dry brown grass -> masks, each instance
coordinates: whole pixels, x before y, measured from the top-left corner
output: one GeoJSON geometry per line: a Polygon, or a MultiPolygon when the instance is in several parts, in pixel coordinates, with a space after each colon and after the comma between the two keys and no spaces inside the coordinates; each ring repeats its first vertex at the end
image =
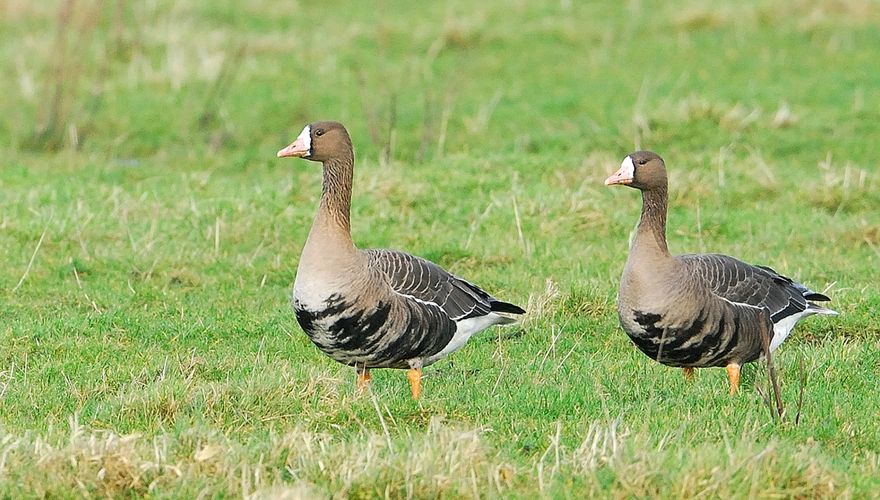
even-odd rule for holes
{"type": "MultiPolygon", "coordinates": [[[[654,496],[669,494],[682,498],[848,497],[847,481],[835,475],[810,443],[793,450],[773,442],[760,444],[748,438],[679,448],[675,441],[689,438],[673,431],[655,438],[623,427],[618,423],[585,422],[584,430],[568,436],[560,426],[546,440],[546,448],[529,468],[518,467],[487,439],[491,429],[460,428],[433,416],[423,431],[406,431],[405,435],[391,436],[365,430],[355,435],[341,436],[298,429],[250,444],[237,443],[216,432],[189,431],[182,437],[127,435],[85,429],[72,418],[68,434],[0,436],[0,491],[8,495],[65,496],[69,494],[109,497],[127,496],[230,495],[257,498],[362,498],[382,496],[396,498],[475,498],[513,494],[546,497],[575,493],[579,495],[654,496]]],[[[876,454],[863,459],[865,470],[877,470],[876,454]]]]}
{"type": "Polygon", "coordinates": [[[349,439],[299,429],[270,438],[249,448],[215,433],[195,434],[176,439],[166,436],[147,438],[136,434],[122,435],[105,431],[88,431],[71,418],[69,434],[52,437],[3,435],[0,439],[0,491],[6,494],[25,493],[43,497],[68,494],[75,491],[84,496],[140,496],[160,492],[164,494],[227,494],[265,498],[301,498],[325,495],[337,497],[371,497],[375,496],[410,497],[439,496],[478,497],[487,492],[503,493],[511,487],[515,470],[485,443],[482,431],[458,429],[433,418],[424,432],[406,436],[405,442],[390,441],[382,434],[364,432],[349,439]]]}
{"type": "Polygon", "coordinates": [[[818,180],[812,182],[812,186],[809,190],[808,200],[814,205],[833,213],[863,208],[872,203],[872,198],[876,199],[877,185],[876,175],[872,175],[869,169],[858,166],[848,162],[839,163],[829,154],[818,166],[821,176],[818,180]]]}
{"type": "Polygon", "coordinates": [[[759,2],[750,4],[741,2],[717,2],[712,4],[698,3],[683,7],[675,4],[669,4],[669,9],[677,9],[672,15],[672,25],[677,29],[684,32],[719,29],[729,26],[753,26],[759,24],[778,26],[793,22],[797,29],[804,32],[812,32],[835,25],[863,26],[880,21],[880,4],[871,0],[797,0],[782,2],[759,2]]]}

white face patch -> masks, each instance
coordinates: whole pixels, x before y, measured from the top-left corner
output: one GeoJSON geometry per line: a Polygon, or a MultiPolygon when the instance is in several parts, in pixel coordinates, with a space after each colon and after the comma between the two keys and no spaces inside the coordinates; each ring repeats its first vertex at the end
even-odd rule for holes
{"type": "Polygon", "coordinates": [[[311,137],[310,125],[306,125],[299,135],[295,140],[298,141],[302,144],[307,151],[311,152],[311,137]]]}
{"type": "Polygon", "coordinates": [[[634,165],[632,160],[630,156],[627,156],[622,162],[620,170],[618,171],[618,175],[625,178],[634,179],[634,165]]]}

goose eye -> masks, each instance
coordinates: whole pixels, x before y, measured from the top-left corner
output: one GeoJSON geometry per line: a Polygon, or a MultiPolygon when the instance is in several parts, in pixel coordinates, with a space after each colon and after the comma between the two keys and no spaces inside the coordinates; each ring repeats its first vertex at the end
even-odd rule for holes
{"type": "Polygon", "coordinates": [[[645,165],[647,162],[647,160],[645,159],[640,159],[639,161],[638,159],[638,163],[641,167],[641,165],[645,165]]]}
{"type": "Polygon", "coordinates": [[[315,135],[318,136],[322,136],[324,134],[324,130],[322,129],[318,129],[315,131],[315,135]]]}

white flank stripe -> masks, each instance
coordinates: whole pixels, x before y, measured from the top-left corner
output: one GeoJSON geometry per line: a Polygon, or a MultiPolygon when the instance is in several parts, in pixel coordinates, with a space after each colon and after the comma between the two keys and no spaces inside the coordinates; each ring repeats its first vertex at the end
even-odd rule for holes
{"type": "Polygon", "coordinates": [[[494,313],[490,313],[484,316],[470,318],[456,322],[457,329],[451,340],[443,350],[425,360],[426,366],[445,357],[463,347],[472,336],[477,333],[496,324],[503,323],[505,318],[494,313]]]}
{"type": "Polygon", "coordinates": [[[816,314],[832,315],[837,316],[838,312],[825,308],[817,309],[809,308],[796,314],[784,318],[774,324],[774,335],[770,347],[771,352],[778,348],[789,335],[798,321],[806,317],[816,314]]]}

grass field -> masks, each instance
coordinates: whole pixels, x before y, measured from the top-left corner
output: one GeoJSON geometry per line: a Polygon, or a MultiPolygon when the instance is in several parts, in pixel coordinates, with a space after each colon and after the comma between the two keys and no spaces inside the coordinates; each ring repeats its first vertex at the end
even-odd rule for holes
{"type": "Polygon", "coordinates": [[[880,496],[880,170],[880,5],[869,0],[794,1],[464,2],[354,2],[186,1],[125,2],[0,0],[0,404],[0,496],[310,497],[876,497],[880,496]],[[530,311],[520,326],[485,332],[452,357],[427,369],[422,401],[411,401],[404,372],[377,370],[369,396],[355,395],[353,372],[321,355],[300,330],[288,304],[297,262],[321,190],[318,165],[274,158],[306,123],[332,118],[347,124],[357,148],[352,234],[361,247],[396,247],[429,258],[530,311]],[[775,356],[787,416],[777,422],[766,402],[766,368],[748,365],[741,394],[728,397],[724,370],[700,370],[693,384],[638,352],[616,324],[616,288],[641,203],[635,191],[602,186],[626,154],[639,147],[659,151],[670,169],[669,241],[672,252],[718,251],[770,266],[832,296],[839,318],[808,318],[775,356]]]}

